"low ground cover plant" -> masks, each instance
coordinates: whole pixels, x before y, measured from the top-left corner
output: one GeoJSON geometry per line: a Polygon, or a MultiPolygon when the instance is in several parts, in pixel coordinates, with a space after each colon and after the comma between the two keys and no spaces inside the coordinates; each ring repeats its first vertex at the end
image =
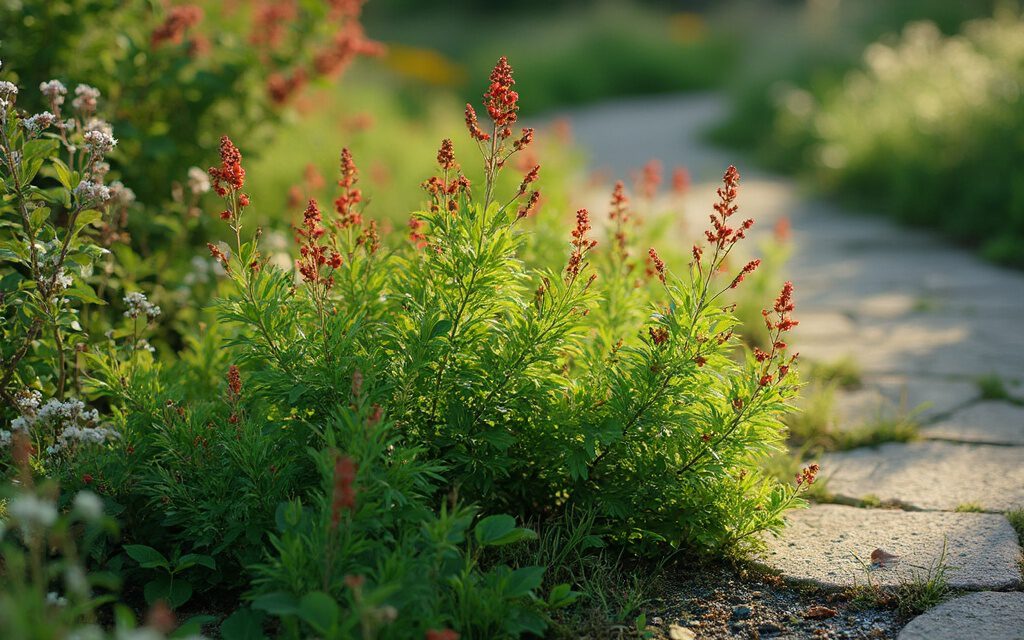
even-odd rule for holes
{"type": "Polygon", "coordinates": [[[197,312],[177,348],[147,341],[164,315],[143,291],[122,289],[93,266],[109,257],[102,242],[117,203],[99,168],[116,141],[112,130],[18,110],[19,87],[0,80],[4,347],[0,383],[4,421],[0,462],[11,480],[1,543],[8,558],[31,556],[30,566],[9,559],[3,571],[27,587],[0,590],[0,624],[41,637],[63,637],[76,626],[81,634],[128,633],[147,609],[146,632],[185,635],[205,625],[226,637],[495,638],[546,633],[587,590],[575,583],[590,552],[606,547],[643,559],[672,553],[733,554],[755,548],[762,533],[778,531],[818,472],[815,464],[783,483],[761,473],[762,461],[783,446],[783,416],[800,386],[785,337],[796,324],[791,283],[761,313],[763,347],[744,348],[730,295],[760,263],[732,264],[734,250],[754,223],[738,219],[739,172],[729,166],[702,241],[671,269],[656,249],[636,245],[639,234],[625,187],[616,184],[603,232],[584,208],[559,242],[537,228],[540,165],[504,181],[533,143],[534,130],[517,128],[518,97],[511,67],[503,57],[492,71],[480,118],[471,104],[463,112],[469,141],[441,141],[435,175],[424,180],[425,206],[410,216],[405,232],[385,237],[368,209],[356,157],[342,149],[333,204],[308,200],[294,226],[295,251],[285,260],[264,242],[241,151],[224,135],[208,182],[223,204],[212,212],[222,233],[203,250],[215,264],[213,314],[197,312]],[[80,554],[51,542],[83,539],[80,527],[59,525],[78,509],[98,523],[104,513],[117,518],[120,536],[88,536],[80,554]],[[120,324],[97,336],[81,318],[109,300],[119,313],[120,324]],[[469,180],[458,163],[479,153],[483,180],[469,180]],[[8,615],[15,611],[59,611],[59,622],[8,615]],[[538,547],[530,524],[555,534],[538,547]]]}

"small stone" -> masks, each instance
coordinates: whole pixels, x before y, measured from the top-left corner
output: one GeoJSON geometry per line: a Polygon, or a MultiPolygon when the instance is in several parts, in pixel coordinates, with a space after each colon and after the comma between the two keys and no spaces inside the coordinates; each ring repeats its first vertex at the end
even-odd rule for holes
{"type": "Polygon", "coordinates": [[[732,618],[735,620],[744,620],[750,618],[752,614],[750,607],[744,606],[738,606],[733,609],[732,614],[732,618]]]}
{"type": "Polygon", "coordinates": [[[820,620],[821,619],[827,619],[833,617],[838,614],[836,610],[822,605],[812,605],[803,614],[804,618],[820,620]]]}
{"type": "Polygon", "coordinates": [[[945,602],[912,620],[898,636],[898,640],[932,640],[939,638],[946,640],[973,640],[977,639],[1024,640],[1024,593],[1018,592],[1003,593],[993,592],[981,592],[967,595],[945,602]]]}
{"type": "Polygon", "coordinates": [[[696,640],[696,635],[692,630],[673,623],[669,628],[669,636],[670,640],[696,640]]]}
{"type": "Polygon", "coordinates": [[[778,624],[774,622],[768,621],[763,623],[758,626],[758,630],[759,634],[764,635],[769,635],[778,633],[782,632],[783,628],[778,624]]]}

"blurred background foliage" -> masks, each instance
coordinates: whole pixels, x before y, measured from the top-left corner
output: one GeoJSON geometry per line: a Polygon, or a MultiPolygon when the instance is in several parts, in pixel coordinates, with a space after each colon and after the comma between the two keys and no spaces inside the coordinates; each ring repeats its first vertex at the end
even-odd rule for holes
{"type": "MultiPolygon", "coordinates": [[[[835,193],[905,221],[934,227],[1002,262],[1024,267],[1024,166],[1021,162],[1020,4],[996,0],[733,0],[721,3],[704,0],[527,0],[499,5],[485,0],[369,0],[356,20],[345,21],[336,8],[361,4],[328,0],[159,2],[155,0],[1,0],[0,5],[0,57],[18,82],[56,77],[68,83],[95,82],[113,110],[118,145],[113,173],[140,196],[129,223],[134,249],[142,258],[156,255],[166,241],[202,247],[215,206],[202,207],[203,216],[173,199],[191,166],[209,166],[221,133],[233,135],[250,163],[256,216],[286,242],[308,196],[332,199],[337,153],[349,145],[361,167],[371,214],[403,234],[407,215],[423,202],[415,190],[391,188],[421,182],[430,172],[440,136],[451,136],[466,169],[477,166],[461,126],[461,104],[479,100],[487,73],[499,55],[508,55],[516,70],[524,118],[548,121],[553,109],[651,93],[719,90],[729,96],[730,109],[711,137],[775,169],[803,175],[814,188],[835,193]],[[183,6],[199,6],[203,17],[166,42],[155,43],[153,33],[183,6]],[[341,68],[318,73],[318,56],[343,41],[350,45],[341,68]],[[882,50],[902,72],[885,75],[872,68],[882,50]],[[999,215],[999,224],[977,224],[981,213],[999,215]],[[969,21],[990,18],[1001,11],[997,27],[969,21]]],[[[539,135],[546,211],[571,212],[571,180],[583,167],[562,124],[559,135],[539,135]]],[[[185,255],[160,262],[162,272],[192,269],[185,255]]],[[[27,90],[18,104],[41,108],[37,92],[27,90]]]]}

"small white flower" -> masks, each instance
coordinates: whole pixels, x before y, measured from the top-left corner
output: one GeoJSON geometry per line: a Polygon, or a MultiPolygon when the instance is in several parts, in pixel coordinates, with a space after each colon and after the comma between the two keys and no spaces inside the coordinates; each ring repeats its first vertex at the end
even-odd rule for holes
{"type": "Polygon", "coordinates": [[[22,125],[30,135],[35,136],[56,122],[56,117],[48,111],[44,111],[22,120],[22,125]]]}
{"type": "Polygon", "coordinates": [[[90,113],[96,110],[97,102],[101,94],[99,90],[89,85],[83,84],[79,84],[75,90],[76,97],[72,102],[72,106],[79,111],[90,113]]]}
{"type": "Polygon", "coordinates": [[[142,315],[146,315],[151,320],[156,318],[161,314],[161,310],[159,306],[154,305],[149,302],[144,294],[140,292],[130,292],[122,299],[127,306],[127,310],[123,313],[125,317],[136,318],[142,315]]]}
{"type": "Polygon", "coordinates": [[[0,447],[6,447],[10,445],[12,437],[12,432],[5,430],[0,430],[0,447]]]}
{"type": "Polygon", "coordinates": [[[86,148],[90,153],[101,156],[109,152],[117,144],[117,140],[107,133],[97,129],[88,130],[84,135],[84,139],[86,148]]]}
{"type": "Polygon", "coordinates": [[[49,592],[46,597],[46,601],[48,605],[52,606],[63,607],[67,605],[67,599],[61,596],[56,592],[49,592]]]}
{"type": "Polygon", "coordinates": [[[61,290],[66,289],[72,286],[73,282],[72,276],[67,273],[62,267],[54,276],[54,282],[58,289],[61,290]]]}
{"type": "Polygon", "coordinates": [[[102,204],[110,198],[110,191],[107,186],[88,180],[82,180],[74,190],[75,195],[83,202],[94,202],[102,204]]]}
{"type": "Polygon", "coordinates": [[[127,206],[136,200],[136,195],[133,190],[125,186],[119,181],[115,181],[110,184],[111,203],[117,206],[127,206]]]}
{"type": "Polygon", "coordinates": [[[64,97],[67,93],[66,87],[58,80],[54,79],[40,84],[40,91],[44,97],[48,98],[52,104],[60,105],[64,103],[64,97]]]}
{"type": "Polygon", "coordinates": [[[0,100],[7,101],[11,101],[18,95],[18,87],[9,81],[0,81],[0,100]]]}
{"type": "Polygon", "coordinates": [[[103,502],[94,492],[83,490],[76,495],[73,501],[73,506],[76,512],[88,521],[95,521],[101,518],[103,514],[103,502]]]}
{"type": "Polygon", "coordinates": [[[188,185],[190,190],[193,194],[198,195],[209,192],[211,188],[211,184],[209,176],[207,172],[198,167],[194,166],[188,169],[188,185]]]}
{"type": "Polygon", "coordinates": [[[24,414],[33,414],[40,406],[42,399],[42,395],[40,391],[32,389],[24,389],[15,395],[15,403],[19,411],[24,414]]]}
{"type": "Polygon", "coordinates": [[[7,508],[8,513],[12,519],[26,527],[40,526],[47,527],[53,525],[57,518],[57,510],[52,503],[41,500],[33,494],[22,494],[12,499],[7,508]]]}
{"type": "Polygon", "coordinates": [[[88,177],[97,182],[102,182],[105,177],[109,172],[111,168],[108,162],[102,161],[98,161],[93,164],[88,177]]]}

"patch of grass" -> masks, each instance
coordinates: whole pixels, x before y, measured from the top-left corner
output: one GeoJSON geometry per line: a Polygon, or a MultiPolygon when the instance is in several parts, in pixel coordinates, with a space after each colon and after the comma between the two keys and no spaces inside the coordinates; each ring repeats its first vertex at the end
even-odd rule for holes
{"type": "Polygon", "coordinates": [[[862,388],[863,384],[863,378],[860,366],[852,357],[847,356],[828,363],[818,362],[812,363],[808,374],[810,379],[823,383],[835,383],[840,388],[849,390],[862,388]]]}
{"type": "Polygon", "coordinates": [[[976,383],[983,400],[1009,400],[1010,396],[1005,384],[1001,378],[993,373],[977,378],[976,383]]]}
{"type": "Polygon", "coordinates": [[[1024,508],[1016,508],[1005,513],[1005,516],[1012,526],[1013,526],[1022,542],[1024,544],[1024,508]]]}
{"type": "Polygon", "coordinates": [[[835,450],[848,450],[863,447],[872,447],[891,442],[909,442],[915,440],[919,437],[919,425],[912,415],[901,413],[892,417],[879,417],[870,422],[849,430],[839,430],[832,434],[833,440],[832,445],[835,450]]]}
{"type": "Polygon", "coordinates": [[[880,406],[875,418],[856,427],[842,428],[837,424],[835,408],[835,391],[839,383],[836,378],[828,382],[813,382],[805,390],[799,411],[790,414],[784,419],[789,429],[790,445],[806,447],[812,452],[829,451],[841,451],[870,446],[876,446],[889,442],[908,442],[919,438],[919,424],[916,418],[917,409],[909,411],[902,405],[891,412],[880,406]]]}
{"type": "Polygon", "coordinates": [[[960,503],[955,509],[955,512],[968,513],[980,513],[985,512],[983,508],[979,503],[973,502],[960,503]]]}
{"type": "Polygon", "coordinates": [[[882,507],[882,501],[877,495],[873,494],[867,494],[860,499],[861,507],[866,508],[878,508],[882,507]]]}
{"type": "Polygon", "coordinates": [[[924,570],[900,577],[898,586],[888,587],[879,584],[872,574],[873,568],[861,561],[865,577],[864,583],[855,585],[848,593],[852,608],[861,609],[880,607],[893,608],[906,617],[918,615],[939,604],[948,598],[952,592],[948,579],[949,574],[953,569],[947,562],[948,549],[945,541],[940,555],[924,570]]]}

